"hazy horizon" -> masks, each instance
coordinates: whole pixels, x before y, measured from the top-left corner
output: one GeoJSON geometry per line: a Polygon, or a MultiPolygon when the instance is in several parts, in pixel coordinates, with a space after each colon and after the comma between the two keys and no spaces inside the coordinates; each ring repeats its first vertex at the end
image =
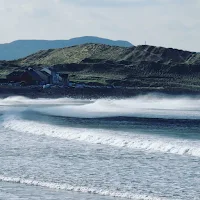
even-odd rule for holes
{"type": "Polygon", "coordinates": [[[46,38],[42,39],[38,38],[38,39],[33,38],[27,39],[20,38],[18,39],[9,41],[4,43],[0,43],[1,44],[7,44],[17,41],[34,41],[34,40],[38,41],[42,40],[40,41],[55,41],[70,40],[75,38],[88,37],[94,37],[98,38],[111,40],[116,41],[125,41],[129,42],[128,40],[120,39],[115,40],[111,38],[105,38],[97,36],[89,35],[84,35],[82,36],[69,38],[53,39],[44,39],[46,38]]]}
{"type": "Polygon", "coordinates": [[[197,0],[188,1],[184,0],[139,0],[110,0],[104,1],[79,0],[75,1],[69,0],[43,0],[42,2],[38,0],[32,1],[18,0],[20,1],[8,0],[0,0],[1,6],[0,10],[3,17],[0,19],[1,33],[0,44],[7,43],[17,40],[37,39],[46,40],[64,40],[72,38],[90,35],[115,40],[124,40],[136,45],[145,44],[145,40],[148,45],[168,47],[199,52],[200,48],[199,34],[200,30],[200,16],[199,12],[200,6],[200,2],[197,0]]]}
{"type": "MultiPolygon", "coordinates": [[[[39,39],[41,38],[36,39],[32,38],[33,39],[29,38],[31,39],[18,39],[11,41],[6,42],[4,43],[0,43],[0,45],[3,45],[12,43],[18,41],[41,41],[39,40],[44,41],[60,41],[64,40],[62,41],[66,40],[65,41],[77,38],[86,37],[94,37],[101,38],[101,37],[95,36],[81,36],[79,37],[70,38],[62,39],[39,39]]],[[[103,38],[103,36],[102,39],[106,39],[116,41],[123,41],[131,43],[134,46],[145,45],[154,46],[166,48],[170,48],[182,50],[187,51],[196,52],[198,51],[194,51],[186,49],[177,48],[172,46],[170,47],[162,46],[147,44],[148,43],[140,44],[136,45],[127,40],[121,39],[117,40],[119,39],[115,40],[111,38],[103,38]]]]}

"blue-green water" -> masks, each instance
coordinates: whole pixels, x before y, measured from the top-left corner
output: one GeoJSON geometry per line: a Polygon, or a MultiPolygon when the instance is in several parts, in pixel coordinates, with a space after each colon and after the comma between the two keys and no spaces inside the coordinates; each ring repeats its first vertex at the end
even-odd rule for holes
{"type": "Polygon", "coordinates": [[[22,97],[13,97],[0,100],[0,176],[0,199],[129,199],[152,200],[162,199],[177,200],[200,199],[200,109],[200,98],[167,98],[149,95],[135,98],[119,100],[107,99],[96,100],[58,99],[41,99],[33,100],[22,97]]]}

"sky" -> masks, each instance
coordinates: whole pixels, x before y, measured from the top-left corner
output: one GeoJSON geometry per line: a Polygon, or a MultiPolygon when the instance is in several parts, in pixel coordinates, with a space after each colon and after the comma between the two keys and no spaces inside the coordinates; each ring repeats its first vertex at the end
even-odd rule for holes
{"type": "Polygon", "coordinates": [[[5,43],[20,39],[44,39],[48,40],[63,39],[68,39],[81,36],[96,36],[116,40],[126,40],[135,45],[139,45],[147,43],[149,45],[169,47],[177,48],[187,50],[200,52],[200,0],[0,0],[0,43],[5,43]]]}

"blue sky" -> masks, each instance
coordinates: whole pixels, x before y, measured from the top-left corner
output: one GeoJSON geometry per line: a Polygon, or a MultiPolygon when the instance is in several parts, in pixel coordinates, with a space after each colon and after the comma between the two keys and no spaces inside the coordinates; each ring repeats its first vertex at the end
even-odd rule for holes
{"type": "Polygon", "coordinates": [[[200,52],[200,42],[199,38],[200,32],[200,0],[16,0],[0,0],[0,11],[1,15],[0,22],[1,32],[0,43],[4,43],[19,39],[67,39],[80,36],[91,35],[117,40],[127,40],[136,45],[143,44],[146,40],[148,45],[171,47],[200,52]]]}

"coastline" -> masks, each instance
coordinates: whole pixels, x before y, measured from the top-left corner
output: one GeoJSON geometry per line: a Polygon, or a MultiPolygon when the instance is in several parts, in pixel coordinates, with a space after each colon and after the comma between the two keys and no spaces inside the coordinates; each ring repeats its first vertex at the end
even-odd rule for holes
{"type": "Polygon", "coordinates": [[[12,96],[22,96],[35,99],[36,98],[61,98],[65,97],[72,98],[97,99],[104,98],[129,98],[134,97],[140,95],[145,95],[150,93],[162,95],[179,96],[191,96],[195,97],[200,95],[200,91],[186,89],[178,88],[58,88],[60,87],[44,89],[41,87],[36,86],[26,87],[1,86],[0,87],[0,98],[6,98],[12,96]]]}

